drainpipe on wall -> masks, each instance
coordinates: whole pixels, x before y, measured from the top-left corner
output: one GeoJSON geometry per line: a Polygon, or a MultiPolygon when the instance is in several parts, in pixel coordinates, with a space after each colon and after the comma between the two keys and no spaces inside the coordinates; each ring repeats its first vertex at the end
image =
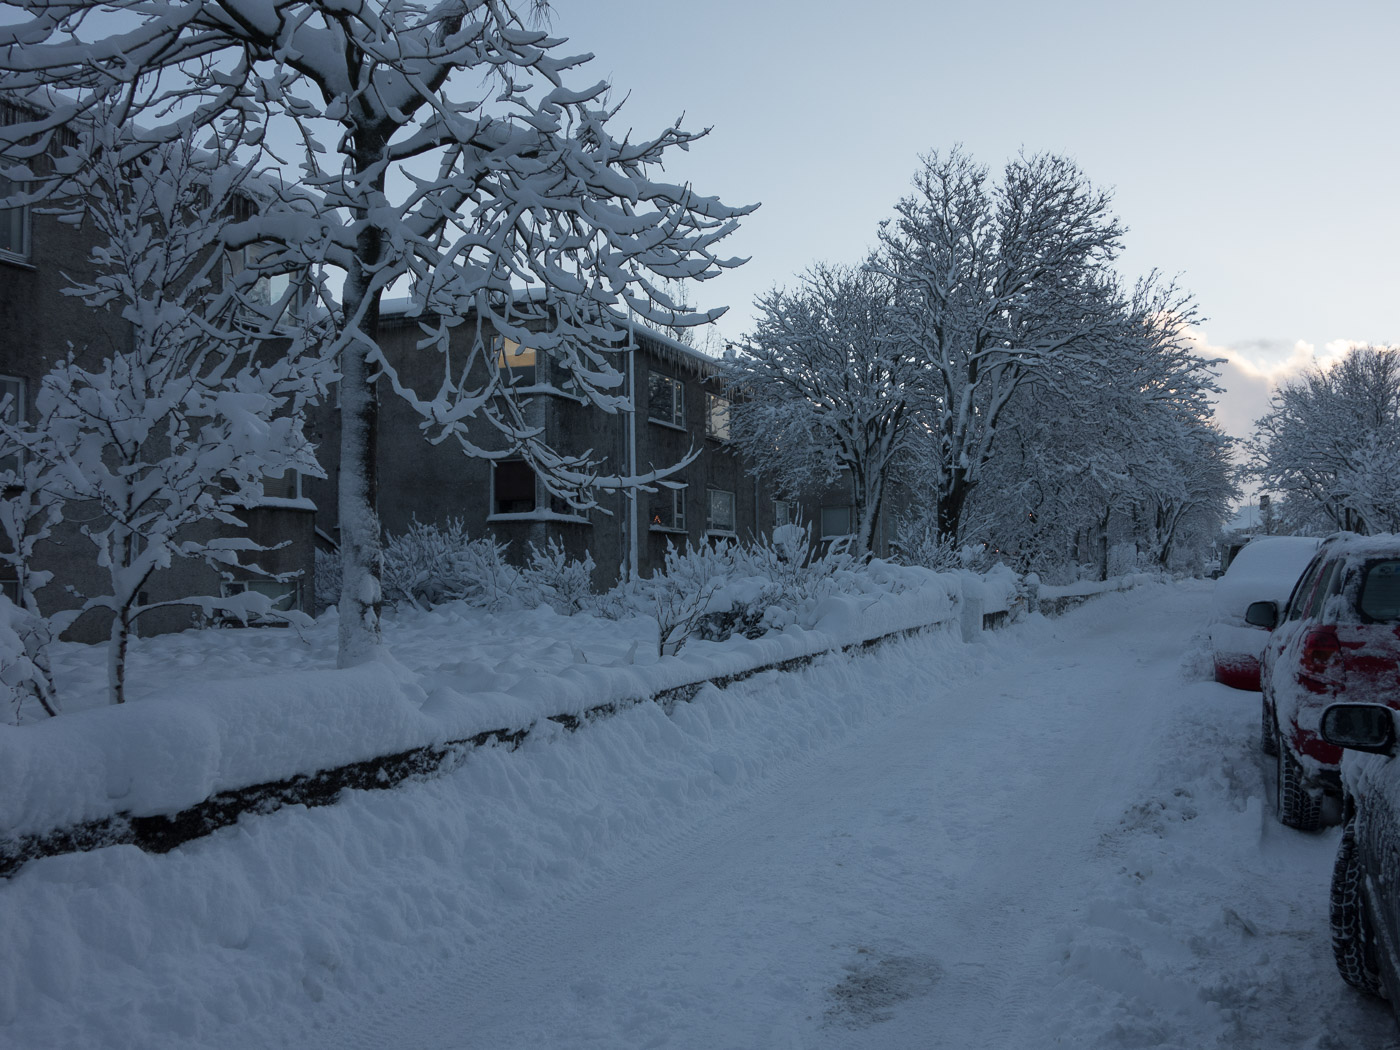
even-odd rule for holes
{"type": "MultiPolygon", "coordinates": [[[[635,335],[629,320],[629,340],[631,344],[628,360],[629,403],[628,420],[628,474],[633,478],[637,477],[636,446],[637,391],[635,362],[636,344],[635,335]]],[[[629,580],[636,580],[639,572],[638,537],[638,513],[637,490],[635,485],[626,490],[628,502],[628,566],[629,580]]]]}

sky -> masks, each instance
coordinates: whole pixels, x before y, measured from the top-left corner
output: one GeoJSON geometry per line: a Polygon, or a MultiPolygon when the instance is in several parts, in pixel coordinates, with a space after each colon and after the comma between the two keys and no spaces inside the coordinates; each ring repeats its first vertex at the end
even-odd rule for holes
{"type": "Polygon", "coordinates": [[[719,331],[731,340],[752,329],[754,296],[794,281],[813,262],[858,262],[875,243],[878,224],[908,190],[921,155],[958,144],[995,172],[1019,151],[1060,153],[1075,160],[1095,186],[1113,191],[1115,211],[1129,229],[1119,264],[1128,280],[1157,269],[1194,293],[1203,319],[1196,334],[1207,356],[1225,358],[1217,417],[1228,432],[1244,437],[1267,408],[1270,385],[1315,361],[1334,359],[1352,343],[1400,341],[1394,303],[1400,212],[1394,193],[1400,164],[1392,48],[1400,35],[1400,3],[1347,0],[1331,3],[1178,0],[1175,4],[1028,0],[957,5],[870,0],[858,5],[815,0],[796,8],[739,0],[686,4],[665,0],[553,0],[552,30],[595,58],[584,70],[613,84],[618,128],[652,136],[683,114],[686,128],[712,127],[709,137],[668,163],[667,176],[731,203],[761,203],[730,242],[731,253],[751,261],[698,290],[697,307],[729,306],[719,331]]]}

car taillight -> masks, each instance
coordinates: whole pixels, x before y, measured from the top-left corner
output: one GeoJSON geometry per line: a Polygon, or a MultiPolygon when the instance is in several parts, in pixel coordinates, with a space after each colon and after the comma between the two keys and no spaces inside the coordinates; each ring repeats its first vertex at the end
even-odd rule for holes
{"type": "Polygon", "coordinates": [[[1340,652],[1341,648],[1335,625],[1325,625],[1311,629],[1304,638],[1301,654],[1301,663],[1305,671],[1316,673],[1324,671],[1334,656],[1340,652]]]}

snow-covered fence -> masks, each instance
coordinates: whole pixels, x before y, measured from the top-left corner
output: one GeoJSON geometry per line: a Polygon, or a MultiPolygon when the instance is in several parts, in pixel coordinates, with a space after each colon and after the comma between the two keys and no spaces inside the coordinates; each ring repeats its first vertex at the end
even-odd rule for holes
{"type": "Polygon", "coordinates": [[[681,654],[648,664],[609,667],[582,663],[537,678],[530,698],[498,692],[428,694],[413,674],[393,663],[211,684],[196,697],[180,696],[102,708],[27,726],[0,726],[0,877],[34,858],[125,843],[158,853],[233,823],[243,812],[267,812],[287,804],[319,805],[333,802],[345,789],[375,789],[452,768],[477,746],[515,746],[541,730],[570,730],[638,703],[654,701],[668,707],[692,699],[707,682],[722,687],[768,670],[793,670],[829,652],[863,650],[919,631],[960,625],[968,639],[1025,603],[1025,591],[1013,573],[937,574],[922,570],[922,586],[884,595],[830,595],[822,601],[811,629],[793,627],[755,639],[735,637],[721,643],[696,640],[681,654]]]}
{"type": "Polygon", "coordinates": [[[1117,591],[1127,590],[1146,583],[1157,581],[1160,577],[1150,573],[1135,572],[1101,581],[1079,581],[1066,585],[1044,585],[1039,582],[1038,577],[1028,576],[1025,581],[1029,611],[1038,611],[1046,615],[1057,615],[1096,596],[1117,591]]]}

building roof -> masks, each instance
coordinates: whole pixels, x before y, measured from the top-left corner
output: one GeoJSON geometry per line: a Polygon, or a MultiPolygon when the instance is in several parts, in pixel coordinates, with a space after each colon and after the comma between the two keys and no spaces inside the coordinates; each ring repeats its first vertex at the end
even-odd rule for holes
{"type": "MultiPolygon", "coordinates": [[[[640,322],[614,311],[616,322],[619,328],[630,332],[638,348],[676,367],[706,377],[717,374],[720,363],[718,359],[640,322]]],[[[381,301],[380,312],[381,319],[410,320],[415,301],[408,297],[386,298],[381,301]]],[[[519,293],[532,297],[534,293],[519,293]]]]}

